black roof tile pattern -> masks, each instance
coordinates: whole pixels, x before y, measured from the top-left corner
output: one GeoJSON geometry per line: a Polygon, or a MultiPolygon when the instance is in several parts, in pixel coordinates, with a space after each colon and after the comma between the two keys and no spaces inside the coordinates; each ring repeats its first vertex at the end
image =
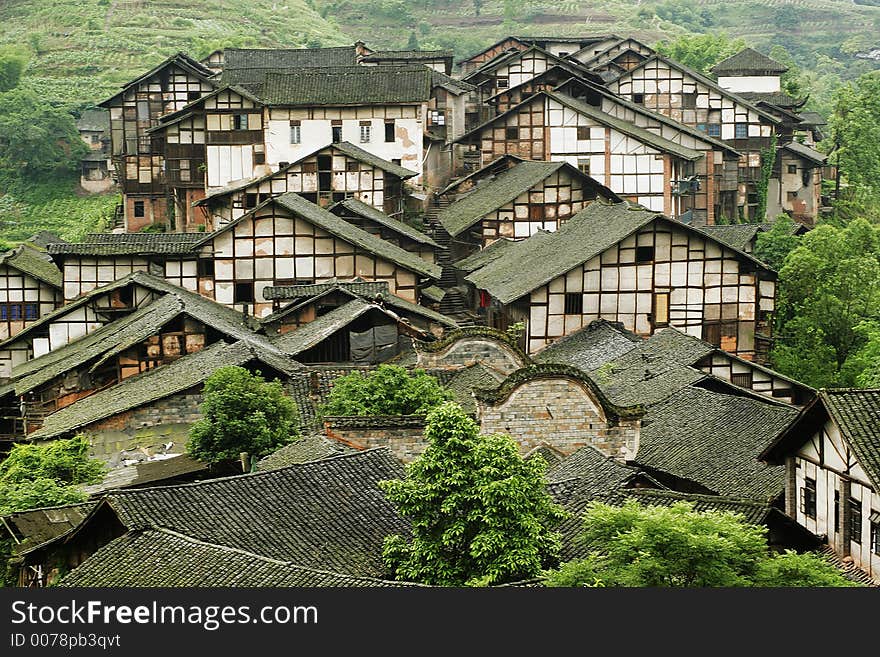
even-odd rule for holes
{"type": "Polygon", "coordinates": [[[268,105],[281,106],[381,105],[422,103],[430,99],[436,73],[426,66],[388,66],[351,66],[303,68],[281,72],[271,71],[266,73],[264,86],[258,94],[268,105]]]}
{"type": "Polygon", "coordinates": [[[747,74],[752,72],[781,73],[787,71],[788,67],[757,51],[748,47],[714,65],[710,70],[717,75],[727,75],[733,73],[747,74]]]}
{"type": "Polygon", "coordinates": [[[46,248],[51,255],[128,255],[151,254],[187,254],[196,255],[194,245],[206,236],[202,233],[105,233],[87,235],[82,242],[51,243],[46,248]]]}
{"type": "Polygon", "coordinates": [[[48,284],[53,287],[60,289],[62,284],[62,276],[61,272],[51,259],[44,253],[28,243],[24,243],[0,255],[0,265],[11,267],[31,277],[48,284]]]}
{"type": "Polygon", "coordinates": [[[557,340],[532,356],[536,362],[564,364],[590,372],[636,348],[643,342],[640,337],[625,329],[622,324],[599,319],[576,331],[557,340]]]}
{"type": "Polygon", "coordinates": [[[223,53],[223,72],[239,69],[284,68],[296,69],[308,67],[343,66],[354,66],[357,62],[357,49],[353,46],[318,48],[273,49],[224,48],[223,53]]]}
{"type": "Polygon", "coordinates": [[[431,237],[398,219],[394,218],[354,197],[350,197],[336,203],[328,209],[335,214],[344,217],[351,213],[356,216],[368,219],[394,231],[410,240],[436,248],[441,248],[431,237]]]}
{"type": "Polygon", "coordinates": [[[819,394],[821,400],[839,428],[843,436],[852,448],[859,463],[872,483],[875,491],[880,491],[880,389],[822,389],[819,394]]]}
{"type": "Polygon", "coordinates": [[[361,577],[300,566],[287,561],[272,559],[231,546],[212,544],[166,529],[130,532],[112,541],[98,550],[61,580],[58,586],[67,587],[335,587],[395,587],[409,584],[366,577],[361,577]]]}
{"type": "Polygon", "coordinates": [[[357,450],[341,443],[329,440],[323,435],[314,433],[301,436],[290,443],[261,459],[256,466],[256,471],[266,471],[354,452],[357,450]]]}
{"type": "Polygon", "coordinates": [[[555,483],[578,478],[581,491],[586,486],[590,487],[598,493],[606,493],[622,487],[639,472],[638,468],[626,465],[602,453],[592,446],[585,446],[572,453],[548,469],[546,476],[548,482],[555,483]]]}
{"type": "Polygon", "coordinates": [[[53,539],[77,527],[94,507],[97,502],[86,502],[77,504],[41,508],[14,512],[3,516],[0,526],[13,533],[10,537],[26,546],[36,546],[53,539]]]}

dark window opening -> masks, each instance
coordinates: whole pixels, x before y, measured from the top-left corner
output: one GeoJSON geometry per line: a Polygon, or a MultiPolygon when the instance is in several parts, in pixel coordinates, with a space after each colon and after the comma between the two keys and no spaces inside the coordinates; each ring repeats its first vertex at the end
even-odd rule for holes
{"type": "Polygon", "coordinates": [[[200,98],[201,94],[199,91],[188,91],[187,94],[187,100],[188,102],[192,102],[200,98]]]}
{"type": "Polygon", "coordinates": [[[145,217],[145,201],[133,201],[133,211],[135,217],[145,217]]]}
{"type": "Polygon", "coordinates": [[[253,158],[254,160],[254,164],[265,164],[265,153],[261,152],[255,152],[253,158]]]}
{"type": "Polygon", "coordinates": [[[342,141],[342,126],[331,126],[332,134],[331,138],[333,143],[338,143],[342,141]]]}
{"type": "Polygon", "coordinates": [[[753,377],[751,372],[747,372],[745,373],[733,373],[731,378],[732,384],[745,388],[751,388],[753,384],[753,377]]]}
{"type": "Polygon", "coordinates": [[[834,520],[835,532],[838,533],[840,532],[840,493],[837,489],[834,492],[834,520]]]}
{"type": "Polygon", "coordinates": [[[682,93],[682,109],[696,109],[696,99],[697,95],[695,91],[691,93],[682,93]]]}
{"type": "Polygon", "coordinates": [[[201,258],[197,261],[198,265],[198,276],[201,278],[207,277],[212,279],[215,270],[213,258],[201,258]]]}
{"type": "Polygon", "coordinates": [[[797,172],[797,165],[795,164],[791,164],[787,165],[787,172],[790,174],[796,174],[797,172]]]}
{"type": "Polygon", "coordinates": [[[816,489],[816,479],[805,478],[805,484],[801,491],[801,511],[809,518],[816,519],[816,502],[817,498],[816,489]]]}
{"type": "Polygon", "coordinates": [[[244,205],[245,209],[251,209],[255,208],[258,204],[259,198],[257,193],[245,193],[244,198],[244,205]]]}
{"type": "Polygon", "coordinates": [[[720,347],[721,339],[721,325],[716,323],[717,324],[704,324],[702,328],[702,340],[716,347],[720,347]]]}
{"type": "Polygon", "coordinates": [[[38,305],[35,303],[26,303],[22,304],[16,303],[4,304],[0,305],[0,319],[5,321],[28,320],[34,320],[39,318],[38,305]]]}
{"type": "Polygon", "coordinates": [[[514,126],[515,127],[505,127],[505,138],[508,140],[518,140],[518,128],[514,126]]]}
{"type": "Polygon", "coordinates": [[[235,283],[233,303],[254,302],[254,284],[250,281],[245,283],[235,283]]]}
{"type": "Polygon", "coordinates": [[[248,130],[248,114],[234,114],[233,117],[233,122],[232,122],[234,130],[248,130]]]}
{"type": "Polygon", "coordinates": [[[590,139],[590,126],[578,126],[576,129],[577,132],[576,137],[578,141],[586,140],[590,139]]]}
{"type": "Polygon", "coordinates": [[[384,142],[395,142],[395,125],[393,121],[389,121],[384,124],[384,142]]]}
{"type": "Polygon", "coordinates": [[[346,161],[346,172],[359,172],[359,163],[356,161],[346,161]]]}
{"type": "Polygon", "coordinates": [[[564,303],[564,313],[567,315],[583,315],[583,295],[580,293],[566,293],[564,303]]]}
{"type": "Polygon", "coordinates": [[[501,89],[502,88],[508,88],[509,84],[509,79],[506,77],[500,77],[496,78],[496,84],[497,88],[501,89]]]}
{"type": "Polygon", "coordinates": [[[737,139],[743,139],[748,138],[748,124],[744,123],[736,123],[734,137],[737,139]]]}
{"type": "Polygon", "coordinates": [[[633,96],[633,102],[637,104],[644,104],[644,94],[642,93],[634,93],[633,96]]]}
{"type": "Polygon", "coordinates": [[[319,171],[332,171],[332,156],[326,155],[317,155],[317,167],[319,171]]]}
{"type": "Polygon", "coordinates": [[[849,531],[849,537],[851,541],[860,544],[861,542],[862,514],[862,508],[861,501],[850,497],[848,501],[850,514],[849,531]]]}
{"type": "Polygon", "coordinates": [[[636,249],[636,263],[649,263],[654,261],[655,255],[655,248],[652,246],[638,246],[636,249]]]}
{"type": "Polygon", "coordinates": [[[871,549],[874,555],[880,555],[880,522],[873,522],[871,525],[871,549]]]}

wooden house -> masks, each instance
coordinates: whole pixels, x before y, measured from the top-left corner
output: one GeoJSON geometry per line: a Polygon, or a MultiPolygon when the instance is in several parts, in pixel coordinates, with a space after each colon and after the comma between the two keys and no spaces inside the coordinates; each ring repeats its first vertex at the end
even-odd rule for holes
{"type": "Polygon", "coordinates": [[[83,111],[75,124],[80,137],[90,150],[81,161],[80,187],[90,192],[97,193],[108,192],[113,185],[110,166],[111,150],[110,123],[109,111],[101,109],[88,109],[83,111]]]}
{"type": "Polygon", "coordinates": [[[203,224],[217,228],[238,218],[269,198],[288,192],[294,192],[323,207],[352,198],[388,215],[399,217],[404,209],[406,197],[404,182],[418,175],[414,172],[378,157],[349,142],[344,141],[326,146],[296,161],[258,178],[235,182],[211,190],[195,204],[204,214],[203,224]]]}
{"type": "Polygon", "coordinates": [[[428,67],[441,73],[448,75],[452,74],[453,60],[453,50],[389,50],[387,51],[372,51],[367,54],[359,56],[358,61],[361,65],[405,65],[417,63],[428,67]]]}
{"type": "Polygon", "coordinates": [[[600,51],[612,43],[621,40],[615,35],[587,35],[578,37],[543,37],[521,36],[507,36],[460,62],[462,72],[465,76],[482,65],[503,54],[512,50],[526,50],[531,45],[536,45],[556,56],[562,58],[592,49],[600,51]]]}
{"type": "Polygon", "coordinates": [[[417,304],[420,290],[425,281],[438,281],[441,272],[438,266],[345,220],[292,192],[265,200],[252,210],[210,234],[200,235],[198,241],[191,243],[191,249],[211,264],[210,276],[198,280],[198,291],[222,304],[245,309],[259,318],[272,313],[272,303],[264,299],[263,290],[269,286],[320,283],[336,278],[346,280],[358,276],[370,281],[387,281],[391,293],[417,304]]]}
{"type": "Polygon", "coordinates": [[[785,511],[832,548],[839,557],[849,560],[880,583],[880,389],[822,389],[811,404],[805,408],[795,422],[774,441],[760,456],[767,463],[785,466],[785,511]]]}
{"type": "MultiPolygon", "coordinates": [[[[17,334],[31,324],[50,313],[63,302],[61,273],[45,252],[25,243],[0,255],[0,341],[4,341],[17,334]]],[[[0,369],[0,377],[5,376],[0,369]]]]}
{"type": "Polygon", "coordinates": [[[514,156],[508,156],[499,162],[491,164],[463,179],[443,192],[452,202],[438,213],[437,219],[444,230],[454,239],[453,256],[459,258],[500,238],[524,239],[538,231],[557,230],[568,218],[573,216],[595,199],[606,201],[619,201],[619,197],[592,177],[567,163],[524,160],[514,156]]]}
{"type": "Polygon", "coordinates": [[[554,232],[539,231],[523,242],[509,244],[496,256],[464,278],[475,287],[489,324],[502,329],[518,321],[526,324],[525,345],[531,353],[599,318],[620,323],[627,329],[645,337],[663,326],[673,326],[747,360],[761,360],[765,355],[774,307],[776,274],[751,256],[724,245],[700,230],[638,206],[594,201],[554,232]]]}
{"type": "MultiPolygon", "coordinates": [[[[174,180],[166,175],[165,146],[154,139],[148,130],[156,125],[161,116],[175,111],[214,89],[213,71],[182,52],[167,59],[159,65],[123,86],[121,91],[98,105],[110,112],[110,133],[112,145],[112,159],[123,194],[123,212],[125,229],[132,232],[154,223],[166,223],[169,219],[169,205],[184,205],[193,198],[191,190],[197,181],[174,180]]],[[[186,148],[180,149],[178,163],[188,162],[186,148]]]]}
{"type": "Polygon", "coordinates": [[[588,47],[572,54],[570,58],[604,76],[609,73],[616,77],[621,73],[635,67],[643,61],[656,53],[655,49],[631,37],[624,39],[620,39],[597,52],[596,48],[588,47]]]}
{"type": "Polygon", "coordinates": [[[663,56],[655,54],[608,84],[609,89],[630,101],[704,131],[709,136],[723,140],[742,154],[738,170],[738,189],[736,201],[736,213],[748,221],[764,221],[763,217],[755,217],[758,201],[757,184],[761,176],[761,151],[769,147],[773,136],[781,123],[779,119],[699,73],[663,56]]]}

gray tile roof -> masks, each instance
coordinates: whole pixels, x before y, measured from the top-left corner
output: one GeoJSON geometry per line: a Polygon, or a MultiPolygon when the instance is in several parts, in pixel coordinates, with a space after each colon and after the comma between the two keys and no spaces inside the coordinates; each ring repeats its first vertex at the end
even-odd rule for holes
{"type": "Polygon", "coordinates": [[[758,461],[758,456],[798,415],[797,409],[767,403],[749,398],[721,394],[693,387],[686,387],[649,408],[642,422],[639,448],[634,459],[635,463],[654,472],[662,472],[697,484],[716,494],[770,502],[780,495],[784,486],[783,467],[767,465],[758,461]]]}
{"type": "Polygon", "coordinates": [[[274,343],[278,348],[288,355],[293,357],[315,346],[349,324],[362,315],[372,310],[382,310],[379,306],[367,302],[359,298],[355,298],[343,305],[321,316],[291,332],[285,333],[275,338],[274,343]]]}
{"type": "Polygon", "coordinates": [[[740,96],[754,103],[764,103],[776,106],[778,108],[788,110],[796,109],[802,106],[805,101],[797,99],[784,92],[778,91],[776,92],[738,92],[740,96]]]}
{"type": "Polygon", "coordinates": [[[782,149],[787,150],[817,165],[824,165],[827,161],[827,156],[824,154],[796,141],[792,141],[780,147],[782,149]]]}
{"type": "Polygon", "coordinates": [[[453,266],[461,271],[470,273],[481,268],[503,256],[509,248],[517,243],[516,239],[500,238],[492,242],[487,246],[465,258],[454,263],[453,266]]]}
{"type": "Polygon", "coordinates": [[[476,389],[495,389],[501,384],[505,377],[498,372],[485,366],[478,362],[454,373],[449,380],[445,383],[445,387],[451,390],[455,399],[467,413],[473,414],[477,412],[477,405],[472,393],[476,389]]]}
{"type": "Polygon", "coordinates": [[[875,491],[880,491],[880,389],[822,389],[819,394],[821,400],[839,428],[844,438],[852,448],[857,460],[874,486],[875,491]]]}
{"type": "Polygon", "coordinates": [[[195,256],[194,246],[206,236],[202,233],[106,233],[87,235],[82,242],[51,243],[46,247],[49,254],[80,255],[127,255],[150,254],[189,254],[195,256]]]}
{"type": "Polygon", "coordinates": [[[567,221],[555,232],[540,231],[511,248],[507,248],[502,256],[465,278],[478,288],[486,290],[502,303],[510,303],[596,256],[662,215],[625,202],[609,204],[597,199],[567,221]]]}
{"type": "Polygon", "coordinates": [[[447,232],[454,238],[475,224],[488,214],[511,202],[522,194],[537,186],[548,177],[566,166],[563,162],[522,161],[491,179],[479,183],[476,187],[441,211],[437,218],[447,232]]]}
{"type": "Polygon", "coordinates": [[[311,284],[283,286],[269,286],[264,289],[264,298],[268,300],[295,300],[315,297],[337,289],[344,290],[359,296],[373,297],[388,292],[388,281],[364,281],[360,279],[350,281],[339,281],[335,280],[331,282],[311,284]]]}
{"type": "Polygon", "coordinates": [[[264,88],[258,94],[268,105],[283,106],[383,105],[402,104],[420,104],[430,99],[435,77],[431,69],[423,65],[407,66],[389,66],[354,66],[303,68],[282,72],[272,71],[266,72],[264,88]]]}
{"type": "Polygon", "coordinates": [[[69,531],[79,525],[82,521],[95,506],[96,502],[86,502],[77,504],[40,508],[14,512],[2,516],[1,527],[14,532],[14,539],[29,547],[39,545],[69,531]]]}
{"type": "Polygon", "coordinates": [[[105,132],[109,133],[110,127],[110,114],[108,110],[93,108],[83,110],[80,116],[75,123],[77,130],[82,131],[101,132],[105,132]]]}
{"type": "Polygon", "coordinates": [[[714,65],[710,70],[715,74],[723,76],[733,73],[765,72],[774,73],[782,73],[788,70],[788,67],[752,48],[748,47],[714,65]]]}
{"type": "Polygon", "coordinates": [[[761,230],[761,224],[732,224],[728,225],[717,225],[705,226],[700,229],[705,232],[717,240],[727,245],[742,251],[750,251],[754,245],[754,241],[757,235],[761,230]]]}
{"type": "Polygon", "coordinates": [[[324,435],[313,433],[302,436],[258,461],[255,471],[266,471],[354,452],[358,451],[340,442],[327,439],[324,435]]]}
{"type": "Polygon", "coordinates": [[[159,457],[147,458],[131,465],[123,465],[115,467],[111,464],[111,468],[99,483],[82,486],[83,490],[91,496],[113,489],[140,487],[159,482],[169,483],[169,480],[176,480],[180,478],[194,476],[207,470],[209,465],[193,459],[183,453],[176,454],[172,453],[159,455],[159,457]]]}
{"type": "Polygon", "coordinates": [[[273,49],[225,48],[223,52],[223,72],[239,69],[259,69],[263,68],[296,69],[307,67],[342,66],[354,66],[357,62],[357,49],[353,46],[318,48],[273,49]]]}
{"type": "Polygon", "coordinates": [[[378,481],[403,477],[404,468],[387,448],[378,448],[268,471],[181,485],[112,492],[104,498],[126,528],[133,531],[166,528],[201,541],[248,551],[267,558],[291,562],[304,567],[328,570],[359,576],[380,577],[385,573],[381,555],[383,539],[391,533],[408,534],[409,526],[386,499],[378,486],[378,481]]]}
{"type": "Polygon", "coordinates": [[[247,214],[225,225],[219,230],[202,238],[198,246],[206,244],[223,232],[230,230],[241,222],[250,220],[254,213],[269,204],[274,203],[327,232],[374,255],[389,261],[413,272],[434,279],[440,279],[441,269],[438,265],[430,263],[416,255],[381,239],[353,225],[295,193],[289,192],[269,199],[247,214]]]}
{"type": "Polygon", "coordinates": [[[437,248],[442,248],[431,237],[398,219],[393,218],[381,211],[353,197],[351,197],[336,203],[328,208],[328,210],[344,218],[350,213],[377,223],[415,242],[437,248]]]}
{"type": "Polygon", "coordinates": [[[547,482],[556,483],[572,479],[577,479],[588,483],[597,493],[604,493],[622,487],[628,482],[639,472],[638,468],[620,463],[614,459],[603,454],[593,447],[585,445],[549,468],[546,474],[547,482]]]}
{"type": "Polygon", "coordinates": [[[417,61],[453,58],[453,50],[382,50],[376,51],[361,58],[361,61],[372,62],[376,62],[390,60],[410,60],[417,61]]]}
{"type": "Polygon", "coordinates": [[[67,587],[292,587],[395,587],[407,584],[366,577],[361,577],[300,566],[290,562],[269,558],[231,546],[212,544],[166,529],[129,532],[103,546],[61,580],[58,586],[67,587]]]}
{"type": "Polygon", "coordinates": [[[46,416],[41,428],[29,435],[29,439],[47,439],[68,434],[92,423],[141,406],[200,385],[218,368],[228,366],[241,366],[253,361],[267,365],[287,375],[302,368],[300,364],[277,353],[273,354],[268,350],[261,354],[252,343],[241,341],[232,344],[217,342],[195,353],[187,355],[171,363],[122,380],[120,383],[83,398],[46,416]]]}
{"type": "Polygon", "coordinates": [[[62,275],[60,270],[44,253],[30,245],[25,243],[18,246],[0,255],[0,265],[5,265],[16,269],[31,277],[60,289],[62,282],[62,275]]]}
{"type": "Polygon", "coordinates": [[[622,324],[609,322],[605,320],[596,320],[579,330],[556,340],[533,356],[534,361],[541,363],[557,363],[579,368],[588,372],[596,369],[608,362],[617,358],[639,346],[642,341],[638,336],[623,328],[622,324]]]}

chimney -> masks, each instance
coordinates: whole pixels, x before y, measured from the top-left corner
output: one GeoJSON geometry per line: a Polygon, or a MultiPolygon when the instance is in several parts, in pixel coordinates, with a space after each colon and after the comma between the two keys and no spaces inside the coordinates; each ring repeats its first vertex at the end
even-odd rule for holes
{"type": "Polygon", "coordinates": [[[243,473],[248,473],[250,470],[250,460],[248,452],[240,452],[240,461],[243,473]]]}

